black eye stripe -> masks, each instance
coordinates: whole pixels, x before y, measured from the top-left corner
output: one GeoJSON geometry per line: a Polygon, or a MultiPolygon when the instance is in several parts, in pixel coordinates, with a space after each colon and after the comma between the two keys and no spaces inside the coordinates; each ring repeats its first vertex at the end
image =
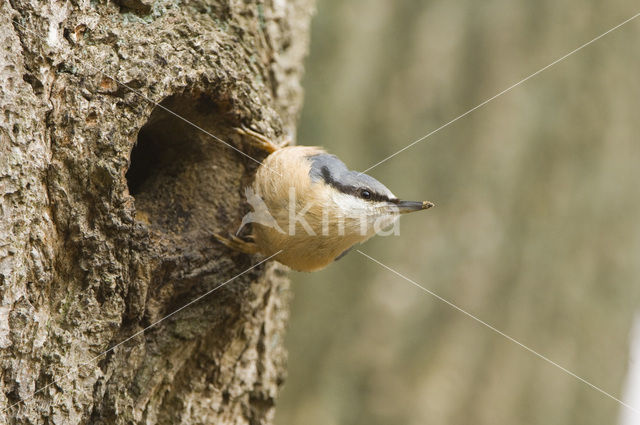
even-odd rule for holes
{"type": "Polygon", "coordinates": [[[334,180],[328,167],[324,165],[321,169],[322,178],[326,183],[342,193],[348,194],[368,201],[377,202],[387,201],[388,202],[394,202],[387,196],[376,192],[368,188],[364,188],[341,184],[334,180]],[[364,197],[362,192],[367,192],[370,197],[364,197]]]}

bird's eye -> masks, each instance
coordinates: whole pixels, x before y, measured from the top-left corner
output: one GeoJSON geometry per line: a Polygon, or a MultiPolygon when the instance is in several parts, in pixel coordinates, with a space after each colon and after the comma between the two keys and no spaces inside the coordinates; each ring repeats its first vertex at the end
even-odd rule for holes
{"type": "Polygon", "coordinates": [[[363,190],[365,189],[361,190],[360,194],[363,199],[370,199],[371,197],[371,193],[367,190],[363,190]]]}

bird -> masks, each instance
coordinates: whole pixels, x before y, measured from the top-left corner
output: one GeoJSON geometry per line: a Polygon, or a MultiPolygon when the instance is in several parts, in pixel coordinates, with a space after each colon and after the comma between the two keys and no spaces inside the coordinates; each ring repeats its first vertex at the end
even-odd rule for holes
{"type": "Polygon", "coordinates": [[[263,150],[267,155],[257,169],[253,182],[245,191],[248,202],[254,209],[245,216],[236,234],[228,237],[212,231],[213,237],[229,248],[247,254],[260,254],[271,257],[294,270],[306,272],[318,271],[347,254],[352,247],[393,226],[401,215],[431,208],[434,204],[428,201],[407,201],[398,199],[385,185],[369,175],[351,170],[339,158],[316,146],[289,146],[288,142],[277,144],[249,127],[243,126],[233,129],[254,147],[263,150]],[[250,235],[244,239],[238,236],[243,227],[250,223],[252,228],[250,235]]]}

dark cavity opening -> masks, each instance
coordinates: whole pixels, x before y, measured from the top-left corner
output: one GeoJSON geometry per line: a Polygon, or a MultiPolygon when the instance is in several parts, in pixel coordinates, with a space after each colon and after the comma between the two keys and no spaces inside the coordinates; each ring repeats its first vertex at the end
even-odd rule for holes
{"type": "Polygon", "coordinates": [[[243,156],[189,123],[193,123],[230,144],[237,145],[240,140],[233,130],[234,122],[229,112],[206,97],[181,95],[168,98],[161,105],[189,121],[185,121],[160,107],[155,108],[148,121],[141,129],[131,153],[130,165],[126,175],[129,192],[135,199],[136,220],[146,225],[154,234],[175,240],[175,236],[190,239],[197,238],[207,231],[229,227],[239,219],[242,188],[249,184],[251,172],[243,156]]]}

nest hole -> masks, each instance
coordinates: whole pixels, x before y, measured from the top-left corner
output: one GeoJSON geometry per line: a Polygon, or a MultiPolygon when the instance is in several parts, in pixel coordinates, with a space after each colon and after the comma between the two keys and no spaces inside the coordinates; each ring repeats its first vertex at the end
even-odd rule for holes
{"type": "Polygon", "coordinates": [[[135,199],[136,220],[146,225],[155,236],[172,239],[173,244],[179,239],[194,240],[208,231],[221,229],[238,220],[241,189],[249,183],[247,167],[241,155],[206,133],[210,133],[230,144],[236,145],[240,138],[234,133],[229,111],[204,96],[183,96],[170,97],[153,110],[148,120],[138,133],[137,141],[131,152],[130,165],[126,175],[129,192],[135,199]]]}

